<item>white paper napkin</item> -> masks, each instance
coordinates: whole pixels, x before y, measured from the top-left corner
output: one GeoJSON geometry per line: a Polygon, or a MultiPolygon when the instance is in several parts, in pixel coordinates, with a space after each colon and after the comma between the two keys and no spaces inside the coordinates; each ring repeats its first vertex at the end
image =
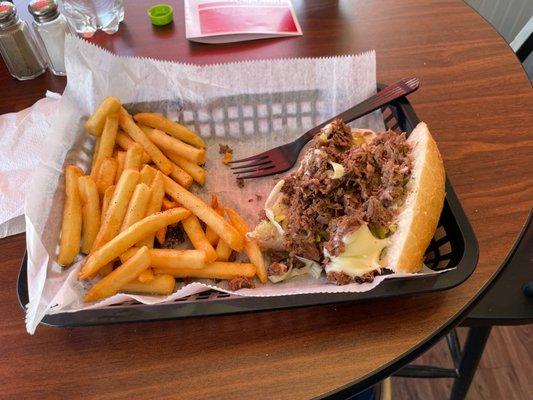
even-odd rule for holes
{"type": "Polygon", "coordinates": [[[33,106],[16,113],[5,114],[0,116],[0,238],[24,232],[24,220],[23,216],[26,194],[31,191],[30,181],[34,170],[47,150],[47,135],[56,110],[57,103],[61,96],[57,93],[47,92],[46,97],[36,102],[33,106]]]}

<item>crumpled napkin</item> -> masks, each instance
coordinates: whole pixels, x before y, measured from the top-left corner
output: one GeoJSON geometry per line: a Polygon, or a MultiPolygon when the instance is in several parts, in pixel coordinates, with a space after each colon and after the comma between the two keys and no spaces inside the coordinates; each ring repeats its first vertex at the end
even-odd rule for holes
{"type": "Polygon", "coordinates": [[[17,234],[25,231],[24,216],[24,204],[27,193],[31,192],[31,177],[35,168],[41,160],[42,156],[47,150],[47,140],[46,136],[57,108],[57,103],[61,95],[51,92],[47,92],[45,97],[39,100],[32,106],[19,112],[0,115],[0,238],[17,234]]]}

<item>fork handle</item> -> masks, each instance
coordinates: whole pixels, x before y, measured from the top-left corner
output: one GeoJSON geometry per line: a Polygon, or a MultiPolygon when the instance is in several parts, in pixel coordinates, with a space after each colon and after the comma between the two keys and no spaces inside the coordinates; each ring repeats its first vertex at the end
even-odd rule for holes
{"type": "Polygon", "coordinates": [[[362,102],[318,125],[307,132],[295,141],[302,147],[308,142],[325,126],[338,118],[342,119],[346,123],[347,123],[364,116],[401,97],[405,96],[417,90],[420,84],[418,78],[405,78],[387,86],[374,95],[368,98],[362,102]]]}

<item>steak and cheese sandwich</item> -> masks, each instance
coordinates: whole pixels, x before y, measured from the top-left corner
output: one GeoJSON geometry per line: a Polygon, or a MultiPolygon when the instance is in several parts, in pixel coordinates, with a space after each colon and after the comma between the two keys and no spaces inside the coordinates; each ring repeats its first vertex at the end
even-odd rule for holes
{"type": "Polygon", "coordinates": [[[384,270],[413,273],[421,270],[425,251],[436,229],[445,196],[445,175],[442,161],[435,142],[425,123],[418,124],[409,137],[390,131],[376,133],[368,130],[352,130],[340,120],[335,120],[320,131],[304,155],[299,168],[275,185],[265,204],[265,217],[251,234],[270,255],[271,263],[268,269],[269,278],[275,282],[297,275],[324,269],[329,280],[340,285],[349,283],[370,281],[384,270]]]}

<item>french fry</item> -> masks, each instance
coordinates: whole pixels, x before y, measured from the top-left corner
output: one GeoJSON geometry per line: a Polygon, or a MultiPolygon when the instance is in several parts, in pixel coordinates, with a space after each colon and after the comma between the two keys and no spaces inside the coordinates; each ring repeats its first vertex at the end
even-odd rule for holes
{"type": "Polygon", "coordinates": [[[217,254],[217,261],[228,261],[231,255],[232,251],[231,247],[223,240],[219,240],[218,242],[215,250],[217,254]]]}
{"type": "Polygon", "coordinates": [[[168,195],[178,202],[184,207],[188,209],[200,219],[213,229],[216,233],[228,243],[233,250],[240,252],[243,248],[244,243],[243,236],[230,224],[215,211],[209,207],[199,198],[182,187],[170,178],[164,175],[165,190],[168,195]]]}
{"type": "MultiPolygon", "coordinates": [[[[154,268],[166,268],[170,269],[175,268],[187,268],[196,269],[205,267],[206,263],[205,258],[205,252],[198,250],[187,250],[165,249],[149,249],[151,258],[151,266],[154,268]]],[[[123,253],[120,257],[121,261],[124,262],[133,256],[139,248],[135,248],[132,248],[123,253]]]]}
{"type": "Polygon", "coordinates": [[[126,152],[124,151],[118,151],[116,156],[117,164],[117,171],[115,177],[115,183],[117,183],[124,170],[125,160],[126,156],[126,152]]]}
{"type": "Polygon", "coordinates": [[[153,280],[143,283],[136,281],[132,281],[123,286],[119,292],[138,293],[161,295],[167,295],[171,294],[174,290],[175,286],[175,279],[173,276],[166,274],[159,274],[154,276],[153,280]]]}
{"type": "Polygon", "coordinates": [[[197,147],[202,148],[206,147],[205,143],[199,136],[182,125],[171,121],[164,117],[163,115],[155,113],[139,113],[134,116],[135,121],[153,128],[161,130],[178,139],[197,147]]]}
{"type": "Polygon", "coordinates": [[[219,241],[219,236],[208,226],[207,226],[205,234],[207,239],[212,246],[217,246],[217,245],[219,241]]]}
{"type": "Polygon", "coordinates": [[[135,279],[139,274],[150,266],[150,254],[147,247],[143,247],[138,250],[136,254],[123,264],[98,281],[86,294],[84,300],[88,302],[97,300],[114,295],[125,285],[135,279]]]}
{"type": "Polygon", "coordinates": [[[118,116],[115,114],[111,114],[106,117],[104,126],[103,131],[100,137],[98,149],[95,155],[95,159],[93,168],[91,171],[91,177],[96,180],[97,175],[101,164],[106,158],[112,157],[115,144],[116,136],[118,128],[118,116]]]}
{"type": "Polygon", "coordinates": [[[171,177],[182,186],[187,189],[192,185],[193,180],[192,176],[176,165],[172,163],[172,171],[170,174],[171,177]]]}
{"type": "Polygon", "coordinates": [[[200,149],[185,143],[178,139],[176,139],[157,129],[147,128],[145,132],[151,141],[164,151],[173,153],[194,163],[200,164],[205,162],[205,149],[200,149]]]}
{"type": "Polygon", "coordinates": [[[172,171],[172,164],[164,154],[159,149],[134,122],[130,114],[121,106],[119,113],[119,126],[135,141],[141,145],[161,171],[166,175],[170,174],[172,171]]]}
{"type": "MultiPolygon", "coordinates": [[[[121,130],[120,129],[117,133],[116,140],[117,144],[124,150],[126,151],[137,142],[131,139],[128,135],[121,130]]],[[[151,158],[150,157],[143,148],[141,162],[144,164],[150,162],[151,158]]]]}
{"type": "Polygon", "coordinates": [[[167,227],[163,227],[165,228],[162,228],[156,232],[155,237],[160,245],[162,245],[165,243],[166,239],[167,227]]]}
{"type": "Polygon", "coordinates": [[[192,244],[195,249],[200,250],[204,252],[206,256],[206,262],[211,263],[217,259],[217,253],[211,244],[208,242],[204,232],[196,215],[192,214],[187,218],[182,221],[183,227],[192,244]]]}
{"type": "Polygon", "coordinates": [[[140,182],[144,183],[147,185],[151,185],[157,173],[157,171],[153,168],[147,165],[144,165],[141,170],[141,175],[140,182]]]}
{"type": "Polygon", "coordinates": [[[100,227],[101,219],[98,189],[93,179],[89,176],[82,176],[78,178],[78,186],[82,207],[82,229],[81,252],[85,254],[89,254],[100,227]]]}
{"type": "Polygon", "coordinates": [[[104,277],[110,274],[113,270],[113,263],[109,263],[100,269],[98,274],[102,277],[104,277]]]}
{"type": "MultiPolygon", "coordinates": [[[[172,162],[172,169],[169,175],[176,181],[181,185],[186,188],[190,187],[193,181],[193,177],[180,167],[172,162]]],[[[148,135],[153,129],[145,126],[141,126],[141,129],[148,135]]],[[[164,136],[171,140],[176,140],[162,132],[158,131],[164,136]]],[[[199,151],[199,150],[189,145],[183,144],[183,145],[187,146],[194,151],[199,151]]],[[[157,144],[159,143],[154,142],[158,147],[162,147],[157,144]]],[[[204,152],[205,154],[205,150],[201,150],[204,152]]],[[[163,154],[167,155],[165,152],[163,154]]],[[[152,141],[152,139],[148,136],[152,141]]]]}
{"type": "Polygon", "coordinates": [[[206,173],[205,169],[198,165],[181,157],[170,152],[167,152],[163,150],[164,154],[173,162],[179,167],[189,174],[199,185],[204,185],[206,177],[206,173]]]}
{"type": "MultiPolygon", "coordinates": [[[[150,187],[151,196],[148,204],[146,210],[145,217],[161,211],[162,207],[162,201],[165,195],[163,179],[163,174],[158,171],[155,176],[150,187]]],[[[139,243],[139,245],[145,245],[150,248],[152,248],[154,244],[154,234],[150,234],[139,243]]],[[[166,227],[160,228],[166,231],[166,227]]]]}
{"type": "Polygon", "coordinates": [[[133,169],[139,171],[141,166],[142,154],[143,148],[138,144],[136,143],[130,147],[126,152],[124,164],[124,169],[133,169]]]}
{"type": "Polygon", "coordinates": [[[86,279],[94,277],[98,273],[99,269],[119,256],[142,239],[148,235],[155,232],[162,227],[178,222],[190,215],[190,211],[183,208],[176,208],[164,212],[160,212],[146,217],[131,226],[117,235],[88,256],[84,265],[79,273],[80,279],[86,279]]]}
{"type": "Polygon", "coordinates": [[[147,283],[153,280],[154,278],[154,274],[152,269],[150,268],[148,268],[140,273],[137,279],[139,282],[143,283],[147,283]]]}
{"type": "Polygon", "coordinates": [[[263,283],[267,283],[267,274],[263,255],[256,241],[248,239],[246,235],[250,230],[248,225],[246,222],[237,212],[230,208],[225,208],[226,213],[230,219],[232,224],[245,238],[245,251],[249,259],[256,267],[259,280],[263,283]]]}
{"type": "Polygon", "coordinates": [[[100,224],[103,224],[105,216],[115,189],[115,185],[112,185],[107,188],[104,194],[102,202],[102,207],[100,215],[101,215],[101,220],[100,224]]]}
{"type": "Polygon", "coordinates": [[[177,207],[180,205],[177,202],[163,198],[162,205],[162,210],[166,210],[177,207]]]}
{"type": "MultiPolygon", "coordinates": [[[[206,238],[208,234],[213,238],[217,236],[216,238],[217,246],[216,244],[217,260],[220,261],[228,261],[231,255],[232,250],[229,246],[225,241],[220,239],[216,233],[209,227],[207,227],[206,232],[206,238]]],[[[224,218],[224,212],[221,206],[219,205],[217,196],[213,192],[211,195],[211,207],[220,215],[224,218]]]]}
{"type": "Polygon", "coordinates": [[[100,136],[104,128],[105,121],[107,116],[118,112],[121,105],[120,100],[115,97],[110,96],[105,98],[96,110],[93,115],[92,114],[86,122],[85,126],[89,133],[96,136],[100,136]]]}
{"type": "Polygon", "coordinates": [[[109,158],[105,158],[97,168],[98,171],[95,178],[95,182],[97,186],[99,194],[103,196],[107,188],[115,183],[115,177],[117,172],[118,166],[117,160],[111,157],[107,157],[109,158]]]}
{"type": "MultiPolygon", "coordinates": [[[[218,245],[219,237],[213,229],[209,226],[207,226],[206,229],[206,236],[209,242],[214,246],[218,245]]],[[[211,208],[213,208],[219,215],[221,214],[217,196],[213,193],[211,195],[211,208]]]]}
{"type": "Polygon", "coordinates": [[[146,216],[146,212],[148,204],[150,200],[151,192],[149,187],[142,183],[136,184],[136,186],[130,201],[120,230],[123,231],[146,216]]]}
{"type": "Polygon", "coordinates": [[[140,176],[139,172],[132,170],[125,170],[116,186],[114,191],[104,218],[104,222],[102,223],[96,239],[93,245],[92,251],[96,250],[116,236],[119,232],[130,200],[140,176]]]}
{"type": "Polygon", "coordinates": [[[72,165],[67,165],[65,173],[65,202],[63,212],[62,228],[61,233],[58,259],[58,263],[63,266],[71,265],[80,250],[80,246],[82,225],[82,207],[78,187],[78,178],[83,175],[83,171],[79,167],[72,165]]]}
{"type": "Polygon", "coordinates": [[[198,278],[221,279],[230,279],[241,276],[252,278],[256,273],[256,266],[250,263],[224,262],[217,261],[207,265],[204,268],[196,269],[184,267],[180,268],[154,268],[154,274],[168,274],[178,278],[198,278]]]}

